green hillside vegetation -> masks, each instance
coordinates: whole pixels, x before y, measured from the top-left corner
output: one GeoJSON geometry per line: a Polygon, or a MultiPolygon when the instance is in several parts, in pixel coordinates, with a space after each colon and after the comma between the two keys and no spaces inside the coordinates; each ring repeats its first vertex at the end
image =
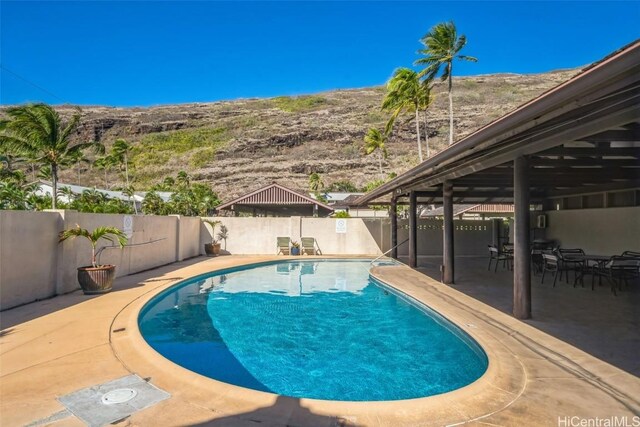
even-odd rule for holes
{"type": "Polygon", "coordinates": [[[134,169],[138,171],[137,180],[139,186],[145,187],[165,175],[152,173],[156,170],[159,171],[174,158],[178,159],[185,158],[192,168],[200,168],[213,161],[218,151],[226,147],[231,137],[226,128],[221,127],[213,128],[197,128],[149,134],[144,136],[131,150],[131,163],[134,169]],[[149,164],[155,166],[155,168],[149,168],[149,164]]]}
{"type": "Polygon", "coordinates": [[[322,96],[309,96],[287,97],[283,96],[274,98],[273,101],[277,108],[287,112],[299,112],[312,110],[318,107],[328,105],[328,100],[322,96]]]}

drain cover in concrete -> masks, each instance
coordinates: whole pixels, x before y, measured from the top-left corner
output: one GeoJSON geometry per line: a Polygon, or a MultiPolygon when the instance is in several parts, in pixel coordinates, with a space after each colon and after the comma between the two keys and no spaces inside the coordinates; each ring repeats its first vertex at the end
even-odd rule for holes
{"type": "Polygon", "coordinates": [[[151,406],[170,397],[168,393],[157,388],[136,375],[130,375],[113,381],[83,389],[58,398],[61,403],[73,414],[92,427],[102,426],[124,418],[140,410],[151,406]]]}

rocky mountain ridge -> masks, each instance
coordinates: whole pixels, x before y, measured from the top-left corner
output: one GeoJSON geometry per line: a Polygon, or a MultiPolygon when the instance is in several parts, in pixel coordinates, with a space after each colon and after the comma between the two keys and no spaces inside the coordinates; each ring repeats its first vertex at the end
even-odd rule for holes
{"type": "MultiPolygon", "coordinates": [[[[318,172],[326,185],[346,179],[359,187],[380,177],[376,155],[366,156],[362,153],[363,137],[369,127],[383,127],[389,115],[379,109],[385,91],[383,86],[351,90],[339,90],[299,97],[284,97],[130,108],[92,106],[83,108],[83,120],[77,139],[102,141],[109,147],[116,138],[123,138],[133,145],[130,168],[136,190],[144,190],[181,170],[187,171],[194,181],[210,183],[224,201],[271,182],[275,182],[297,189],[307,189],[309,173],[318,172]]],[[[454,78],[454,107],[456,140],[466,135],[575,75],[579,70],[565,70],[533,75],[504,74],[454,78]]],[[[384,174],[394,172],[400,174],[418,163],[414,124],[409,115],[400,121],[387,145],[389,156],[384,162],[384,174]]],[[[446,147],[448,131],[448,103],[445,84],[437,83],[434,88],[435,100],[429,110],[428,123],[429,144],[432,154],[446,147]]],[[[104,172],[89,164],[81,164],[76,168],[63,171],[61,177],[63,182],[90,186],[113,187],[122,186],[123,180],[118,170],[107,171],[106,183],[104,172]]],[[[70,115],[74,109],[70,106],[59,106],[62,115],[70,115]]]]}

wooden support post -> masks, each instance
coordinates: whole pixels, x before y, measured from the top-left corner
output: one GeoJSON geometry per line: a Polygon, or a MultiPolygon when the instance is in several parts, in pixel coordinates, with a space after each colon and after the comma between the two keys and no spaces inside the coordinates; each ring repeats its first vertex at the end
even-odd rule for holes
{"type": "Polygon", "coordinates": [[[397,198],[395,195],[391,198],[389,217],[390,215],[391,240],[391,244],[392,248],[391,252],[391,256],[393,259],[397,259],[398,248],[397,247],[398,242],[397,211],[397,198]]]}
{"type": "Polygon", "coordinates": [[[442,279],[445,284],[454,284],[454,231],[453,208],[453,184],[449,181],[445,181],[443,184],[443,208],[444,212],[443,237],[443,269],[442,279]]]}
{"type": "Polygon", "coordinates": [[[530,167],[528,158],[522,156],[515,159],[514,164],[514,198],[515,220],[514,247],[514,261],[513,284],[514,288],[513,313],[516,318],[521,319],[527,319],[531,317],[531,283],[530,260],[530,194],[529,175],[530,167]]]}
{"type": "Polygon", "coordinates": [[[411,191],[410,194],[409,219],[409,266],[413,268],[417,267],[417,195],[415,191],[411,191]]]}

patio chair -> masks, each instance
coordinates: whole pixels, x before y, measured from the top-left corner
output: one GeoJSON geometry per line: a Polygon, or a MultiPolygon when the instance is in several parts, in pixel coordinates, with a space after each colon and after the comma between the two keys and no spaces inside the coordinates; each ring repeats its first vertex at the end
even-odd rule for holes
{"type": "Polygon", "coordinates": [[[634,251],[624,251],[622,254],[623,257],[636,258],[640,258],[640,252],[634,251]]]}
{"type": "Polygon", "coordinates": [[[511,269],[511,260],[513,260],[513,255],[499,251],[497,247],[492,245],[488,245],[490,258],[489,261],[488,269],[490,272],[492,262],[495,260],[494,272],[497,272],[497,268],[500,261],[504,262],[503,263],[503,268],[507,268],[511,269]]]}
{"type": "Polygon", "coordinates": [[[543,269],[543,258],[542,256],[543,250],[534,248],[531,251],[531,261],[533,268],[533,274],[536,275],[542,273],[543,269]]]}
{"type": "Polygon", "coordinates": [[[316,243],[315,238],[311,237],[302,237],[301,240],[301,247],[302,247],[301,251],[303,255],[312,255],[321,254],[320,250],[316,248],[316,243]]]}
{"type": "Polygon", "coordinates": [[[557,255],[548,253],[541,253],[543,263],[542,268],[542,275],[541,284],[545,283],[544,282],[545,275],[547,271],[553,272],[553,277],[554,278],[553,285],[554,288],[557,280],[558,273],[561,272],[560,269],[559,260],[557,255]]]}
{"type": "Polygon", "coordinates": [[[600,284],[602,276],[606,278],[611,282],[611,290],[614,295],[616,295],[616,287],[621,290],[623,281],[627,288],[629,285],[629,280],[636,280],[640,275],[640,258],[620,256],[613,256],[607,263],[593,268],[594,277],[592,280],[592,290],[594,286],[595,275],[599,275],[600,284]]]}
{"type": "Polygon", "coordinates": [[[290,245],[291,241],[290,237],[277,237],[277,255],[281,253],[284,255],[289,255],[290,253],[290,245]]]}
{"type": "MultiPolygon", "coordinates": [[[[574,271],[574,288],[578,280],[578,273],[580,273],[580,279],[584,274],[587,267],[585,260],[571,259],[572,256],[584,256],[585,254],[584,250],[580,249],[568,249],[558,248],[557,252],[560,262],[559,266],[560,274],[560,279],[562,279],[562,272],[566,273],[565,279],[566,283],[569,283],[569,271],[574,271]]],[[[584,288],[584,284],[582,281],[582,285],[584,288]]]]}

